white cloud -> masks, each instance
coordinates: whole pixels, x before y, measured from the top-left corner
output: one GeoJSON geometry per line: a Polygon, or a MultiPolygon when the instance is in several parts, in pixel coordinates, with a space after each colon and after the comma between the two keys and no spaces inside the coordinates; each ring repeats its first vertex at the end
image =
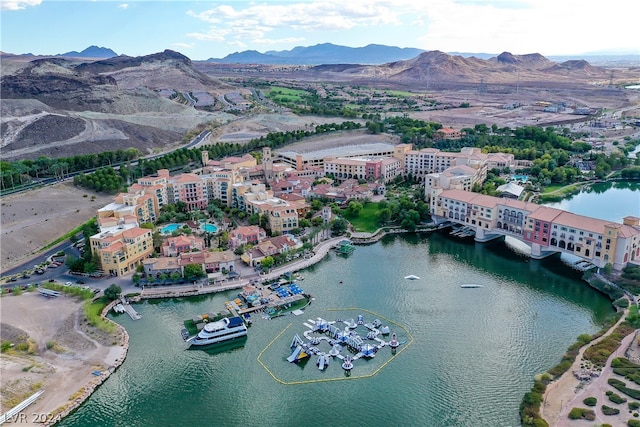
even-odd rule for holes
{"type": "Polygon", "coordinates": [[[636,2],[628,3],[624,0],[609,0],[606,7],[575,0],[536,0],[531,2],[518,0],[497,2],[477,0],[431,0],[426,8],[422,4],[416,7],[415,15],[423,15],[425,23],[421,30],[423,34],[418,47],[430,50],[500,53],[506,51],[516,54],[539,53],[546,55],[576,54],[620,47],[640,51],[640,39],[637,35],[637,18],[640,14],[640,4],[636,2]]]}
{"type": "Polygon", "coordinates": [[[125,10],[129,8],[129,4],[124,3],[117,6],[117,7],[121,9],[125,10]]]}
{"type": "Polygon", "coordinates": [[[42,3],[42,0],[3,0],[0,3],[2,10],[21,10],[32,6],[36,6],[42,3]]]}
{"type": "Polygon", "coordinates": [[[198,39],[245,45],[286,43],[286,39],[312,39],[311,32],[321,33],[325,40],[376,39],[380,42],[383,35],[389,40],[409,46],[431,50],[499,53],[506,50],[518,54],[539,52],[546,55],[578,53],[603,49],[619,48],[640,50],[640,39],[637,32],[637,18],[640,14],[640,2],[624,0],[608,0],[606,7],[581,0],[430,0],[426,2],[411,0],[317,0],[309,2],[298,0],[276,4],[269,2],[257,3],[229,1],[225,4],[201,11],[188,11],[189,15],[209,25],[204,31],[196,30],[188,36],[198,39]]]}
{"type": "Polygon", "coordinates": [[[301,40],[300,36],[267,38],[266,34],[278,31],[286,32],[321,31],[337,31],[348,30],[359,27],[374,27],[387,24],[401,24],[392,7],[388,7],[386,2],[366,0],[352,0],[348,2],[341,0],[323,0],[309,3],[268,4],[251,4],[245,8],[239,8],[229,5],[223,5],[200,12],[188,11],[187,14],[211,25],[208,31],[192,33],[188,36],[203,40],[223,40],[229,37],[236,42],[274,44],[288,39],[301,40]]]}
{"type": "Polygon", "coordinates": [[[190,49],[194,47],[195,45],[195,43],[190,43],[174,42],[176,43],[172,43],[172,47],[186,49],[190,49]]]}

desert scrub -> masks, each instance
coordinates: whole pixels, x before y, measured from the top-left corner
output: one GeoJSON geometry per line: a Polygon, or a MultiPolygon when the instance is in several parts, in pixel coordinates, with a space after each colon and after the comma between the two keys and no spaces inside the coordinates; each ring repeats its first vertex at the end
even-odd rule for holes
{"type": "Polygon", "coordinates": [[[113,335],[117,332],[117,328],[116,324],[102,317],[101,314],[108,301],[103,297],[93,301],[86,301],[83,305],[84,312],[89,325],[95,327],[108,334],[113,335]]]}
{"type": "Polygon", "coordinates": [[[619,391],[634,399],[640,399],[640,390],[627,387],[625,382],[614,378],[610,378],[607,383],[619,391]]]}
{"type": "Polygon", "coordinates": [[[622,397],[615,393],[611,392],[607,392],[608,399],[612,402],[617,404],[621,404],[626,402],[627,400],[626,398],[622,397]]]}
{"type": "Polygon", "coordinates": [[[577,407],[572,409],[568,415],[569,419],[575,420],[582,419],[588,420],[590,421],[595,420],[595,412],[592,410],[584,408],[579,408],[577,407]]]}
{"type": "Polygon", "coordinates": [[[602,405],[602,408],[601,408],[604,415],[617,415],[621,412],[620,411],[619,409],[610,407],[606,405],[602,405]]]}
{"type": "Polygon", "coordinates": [[[625,358],[616,358],[612,360],[611,365],[615,374],[623,376],[627,379],[639,385],[640,385],[640,365],[634,363],[625,358]]]}

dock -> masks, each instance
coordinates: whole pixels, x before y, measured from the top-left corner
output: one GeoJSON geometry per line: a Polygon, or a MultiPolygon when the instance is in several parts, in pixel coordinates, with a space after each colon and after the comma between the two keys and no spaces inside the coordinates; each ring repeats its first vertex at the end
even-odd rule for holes
{"type": "Polygon", "coordinates": [[[125,312],[130,316],[132,320],[138,320],[142,318],[142,316],[138,313],[136,311],[126,300],[125,298],[121,298],[121,304],[120,304],[125,312]]]}

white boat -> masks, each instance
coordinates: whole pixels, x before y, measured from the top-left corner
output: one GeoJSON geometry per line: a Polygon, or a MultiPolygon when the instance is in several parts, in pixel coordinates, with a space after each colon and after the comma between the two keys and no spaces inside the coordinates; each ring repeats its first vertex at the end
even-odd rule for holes
{"type": "Polygon", "coordinates": [[[411,280],[417,280],[421,278],[415,275],[407,275],[409,276],[405,276],[404,279],[411,280]]]}
{"type": "Polygon", "coordinates": [[[464,288],[482,288],[483,286],[484,285],[476,284],[464,284],[459,287],[464,288]]]}
{"type": "Polygon", "coordinates": [[[191,346],[200,346],[218,343],[247,335],[247,328],[241,317],[233,317],[229,318],[224,318],[218,321],[207,323],[201,331],[196,335],[187,339],[187,343],[191,346]]]}

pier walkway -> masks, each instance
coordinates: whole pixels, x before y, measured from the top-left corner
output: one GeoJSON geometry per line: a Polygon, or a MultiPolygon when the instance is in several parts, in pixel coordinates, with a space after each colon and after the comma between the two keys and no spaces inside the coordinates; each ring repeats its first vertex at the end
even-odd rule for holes
{"type": "Polygon", "coordinates": [[[142,317],[129,303],[123,296],[121,299],[121,304],[125,312],[130,316],[132,320],[138,320],[142,318],[142,317]]]}

